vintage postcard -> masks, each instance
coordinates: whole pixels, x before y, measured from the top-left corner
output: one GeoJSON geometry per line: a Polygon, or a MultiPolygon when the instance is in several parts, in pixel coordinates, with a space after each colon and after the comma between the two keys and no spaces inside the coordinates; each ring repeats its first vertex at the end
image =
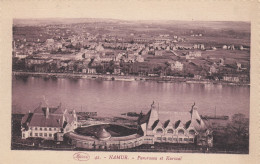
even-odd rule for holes
{"type": "Polygon", "coordinates": [[[114,0],[80,1],[20,1],[1,1],[1,68],[3,73],[1,85],[1,113],[4,126],[4,143],[5,149],[1,150],[1,163],[102,163],[106,162],[153,163],[163,162],[194,163],[204,162],[209,163],[256,163],[259,158],[259,101],[259,49],[257,29],[259,21],[259,1],[179,1],[118,1],[114,0]]]}

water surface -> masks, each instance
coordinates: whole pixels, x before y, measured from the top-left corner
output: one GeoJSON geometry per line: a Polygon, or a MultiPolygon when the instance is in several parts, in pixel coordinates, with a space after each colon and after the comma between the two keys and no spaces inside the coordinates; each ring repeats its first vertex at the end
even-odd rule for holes
{"type": "Polygon", "coordinates": [[[12,83],[12,98],[13,112],[18,113],[23,113],[34,110],[43,99],[45,96],[50,106],[56,106],[62,102],[62,106],[68,109],[74,109],[77,111],[81,111],[98,112],[98,116],[105,116],[118,115],[122,113],[131,111],[135,112],[139,112],[142,110],[145,114],[149,109],[151,104],[154,100],[157,106],[159,105],[159,111],[189,111],[193,103],[195,102],[200,114],[209,114],[214,115],[216,110],[218,115],[231,115],[235,113],[242,113],[248,116],[249,114],[250,86],[235,86],[215,84],[197,84],[175,83],[158,83],[154,81],[150,82],[132,81],[134,82],[120,81],[105,81],[81,79],[75,80],[63,78],[59,78],[55,80],[51,79],[45,79],[37,77],[30,77],[26,80],[18,79],[13,76],[12,83]]]}

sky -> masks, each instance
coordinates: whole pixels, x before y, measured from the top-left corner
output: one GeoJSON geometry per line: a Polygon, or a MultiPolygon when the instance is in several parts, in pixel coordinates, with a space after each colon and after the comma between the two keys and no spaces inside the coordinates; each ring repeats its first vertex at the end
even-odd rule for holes
{"type": "Polygon", "coordinates": [[[13,18],[107,18],[129,20],[178,20],[209,21],[250,21],[253,15],[253,11],[256,11],[254,3],[248,3],[248,1],[238,0],[195,0],[191,1],[187,0],[180,1],[176,0],[106,0],[77,0],[73,1],[69,0],[59,1],[33,1],[35,0],[27,1],[22,0],[20,1],[11,1],[6,3],[7,6],[3,9],[9,12],[9,16],[11,13],[13,18]]]}

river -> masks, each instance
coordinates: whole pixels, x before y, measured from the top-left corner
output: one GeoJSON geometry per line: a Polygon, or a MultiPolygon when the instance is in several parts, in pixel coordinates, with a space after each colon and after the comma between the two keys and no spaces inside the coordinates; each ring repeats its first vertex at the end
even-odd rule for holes
{"type": "Polygon", "coordinates": [[[188,84],[184,82],[168,83],[158,83],[154,81],[145,82],[147,81],[107,81],[97,80],[79,79],[75,80],[66,78],[46,79],[39,77],[30,77],[25,80],[17,78],[13,76],[12,81],[12,107],[13,113],[25,113],[29,111],[33,111],[45,97],[49,106],[56,106],[62,103],[62,106],[70,110],[82,111],[97,112],[99,116],[116,116],[129,111],[138,112],[143,111],[145,114],[149,109],[151,104],[154,100],[160,111],[189,111],[194,102],[195,102],[200,114],[207,115],[215,115],[215,107],[216,109],[217,115],[226,115],[230,116],[236,113],[242,113],[249,117],[250,87],[248,86],[237,86],[217,84],[188,84]]]}

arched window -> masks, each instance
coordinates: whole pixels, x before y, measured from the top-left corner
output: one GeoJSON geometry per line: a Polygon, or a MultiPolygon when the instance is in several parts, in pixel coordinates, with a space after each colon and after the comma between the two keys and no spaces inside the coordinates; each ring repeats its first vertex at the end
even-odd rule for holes
{"type": "Polygon", "coordinates": [[[167,133],[169,133],[173,134],[173,129],[169,129],[168,128],[167,133]]]}
{"type": "Polygon", "coordinates": [[[193,130],[189,130],[189,134],[191,135],[195,135],[195,131],[193,130]]]}
{"type": "Polygon", "coordinates": [[[178,135],[184,135],[184,130],[180,129],[179,131],[178,129],[178,135]]]}
{"type": "Polygon", "coordinates": [[[159,127],[156,131],[156,133],[163,133],[163,130],[160,128],[159,127]]]}

